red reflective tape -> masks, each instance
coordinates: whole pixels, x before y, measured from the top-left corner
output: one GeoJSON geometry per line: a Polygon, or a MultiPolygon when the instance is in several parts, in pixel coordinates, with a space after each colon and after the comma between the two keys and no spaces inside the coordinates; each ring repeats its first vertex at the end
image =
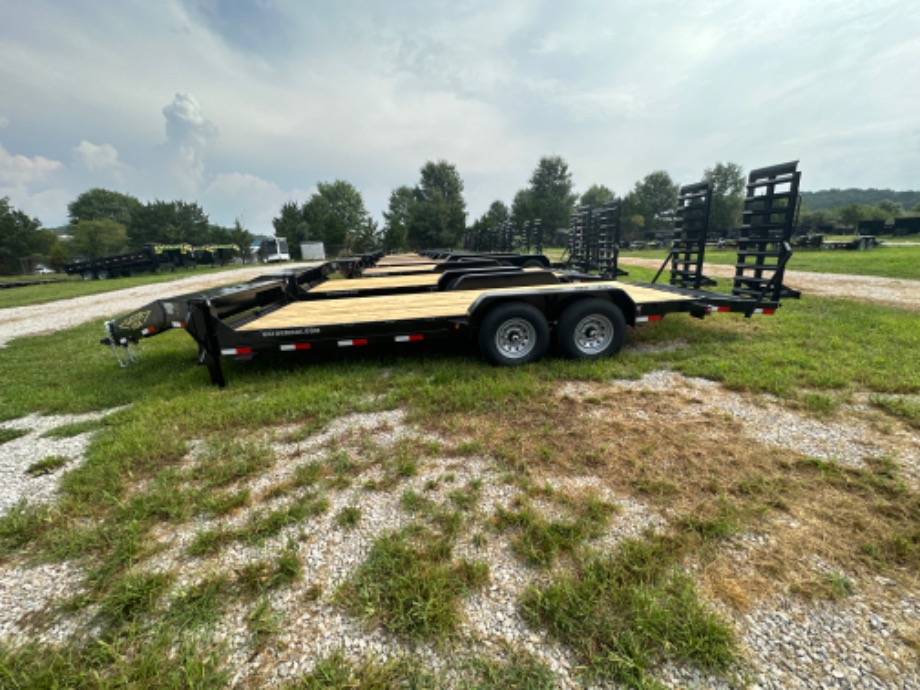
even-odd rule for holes
{"type": "Polygon", "coordinates": [[[663,317],[660,315],[653,315],[648,317],[648,321],[652,322],[661,321],[663,317]]]}
{"type": "Polygon", "coordinates": [[[773,309],[764,309],[763,308],[762,313],[766,315],[771,315],[775,314],[775,310],[773,309]]]}
{"type": "Polygon", "coordinates": [[[295,344],[286,344],[280,345],[280,351],[292,351],[307,350],[311,348],[310,343],[297,343],[295,344]]]}
{"type": "Polygon", "coordinates": [[[719,306],[717,310],[719,312],[724,313],[731,312],[731,308],[727,306],[719,306]]]}
{"type": "Polygon", "coordinates": [[[150,326],[142,330],[142,334],[149,334],[153,333],[156,329],[152,326],[150,326]]]}
{"type": "Polygon", "coordinates": [[[368,344],[368,340],[366,339],[355,339],[351,342],[355,346],[364,346],[368,344]]]}

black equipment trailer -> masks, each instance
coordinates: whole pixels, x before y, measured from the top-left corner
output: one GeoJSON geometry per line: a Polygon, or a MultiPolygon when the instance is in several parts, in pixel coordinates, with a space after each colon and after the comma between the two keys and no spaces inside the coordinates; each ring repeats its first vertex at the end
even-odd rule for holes
{"type": "MultiPolygon", "coordinates": [[[[442,274],[436,287],[425,292],[373,294],[374,285],[367,285],[371,292],[333,299],[329,289],[341,284],[358,291],[363,283],[380,279],[325,280],[333,265],[323,264],[304,270],[264,276],[242,284],[158,300],[123,318],[106,323],[107,336],[101,342],[112,347],[123,366],[137,359],[131,349],[139,340],[173,328],[184,328],[199,345],[199,363],[207,365],[213,384],[225,386],[221,357],[248,359],[261,353],[329,350],[397,343],[410,343],[473,334],[485,359],[496,365],[520,365],[539,359],[553,342],[568,358],[591,359],[616,354],[625,342],[625,326],[657,321],[672,313],[686,313],[700,318],[715,312],[739,312],[747,316],[773,313],[779,307],[778,290],[769,289],[759,298],[660,285],[627,283],[535,270],[482,272],[475,269],[457,276],[442,274]]],[[[770,287],[782,287],[780,274],[770,287]]]]}
{"type": "Polygon", "coordinates": [[[789,241],[794,223],[800,173],[793,162],[750,172],[731,294],[703,290],[685,266],[701,267],[702,261],[677,262],[671,285],[628,283],[582,273],[569,273],[492,261],[483,266],[481,257],[433,262],[421,256],[384,257],[378,254],[266,275],[242,284],[158,300],[121,319],[107,322],[103,344],[111,346],[123,366],[136,361],[135,345],[142,339],[173,328],[184,328],[199,345],[198,363],[207,365],[213,384],[225,386],[221,357],[249,359],[261,353],[333,350],[473,335],[484,358],[496,365],[521,365],[540,358],[553,342],[563,355],[581,360],[615,355],[625,343],[626,327],[657,321],[670,314],[683,313],[700,318],[716,312],[736,312],[746,316],[774,313],[783,298],[800,296],[783,285],[785,267],[792,253],[789,241]],[[333,271],[355,277],[371,264],[381,267],[418,269],[370,278],[328,280],[333,271]]]}

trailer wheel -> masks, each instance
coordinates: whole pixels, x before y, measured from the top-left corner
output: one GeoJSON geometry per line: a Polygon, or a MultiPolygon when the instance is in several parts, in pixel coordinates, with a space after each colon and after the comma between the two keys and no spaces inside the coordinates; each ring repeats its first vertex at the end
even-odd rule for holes
{"type": "Polygon", "coordinates": [[[506,366],[515,366],[535,361],[544,355],[549,346],[549,329],[546,319],[540,311],[531,305],[521,302],[511,302],[498,305],[489,312],[482,322],[479,332],[479,345],[484,358],[492,364],[506,366]]]}
{"type": "Polygon", "coordinates": [[[626,333],[626,322],[621,310],[614,304],[605,300],[593,298],[580,300],[568,307],[559,318],[556,331],[556,341],[563,356],[575,359],[591,359],[615,355],[624,345],[626,333]]]}

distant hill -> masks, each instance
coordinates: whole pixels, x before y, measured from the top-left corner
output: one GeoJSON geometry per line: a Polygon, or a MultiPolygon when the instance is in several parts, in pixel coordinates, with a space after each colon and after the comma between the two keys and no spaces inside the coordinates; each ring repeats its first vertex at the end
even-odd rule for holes
{"type": "Polygon", "coordinates": [[[851,204],[875,205],[880,201],[887,199],[901,204],[908,211],[920,202],[920,191],[896,191],[888,189],[874,189],[847,188],[849,189],[832,189],[813,192],[802,192],[803,210],[811,211],[828,210],[837,208],[851,204]]]}

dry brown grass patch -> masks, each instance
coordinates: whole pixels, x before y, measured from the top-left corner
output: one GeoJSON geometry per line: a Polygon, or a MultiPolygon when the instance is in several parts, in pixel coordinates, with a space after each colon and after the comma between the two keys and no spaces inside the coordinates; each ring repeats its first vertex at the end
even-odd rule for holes
{"type": "MultiPolygon", "coordinates": [[[[917,519],[916,497],[893,476],[894,464],[866,458],[866,469],[856,469],[808,459],[796,450],[768,446],[750,438],[742,421],[701,401],[697,390],[647,391],[600,384],[578,384],[575,393],[535,398],[504,413],[477,416],[457,415],[434,420],[435,426],[503,463],[514,480],[536,488],[563,476],[584,476],[618,496],[633,496],[667,518],[672,527],[696,543],[694,559],[703,566],[705,585],[712,595],[737,609],[746,609],[762,598],[824,576],[815,563],[827,563],[832,570],[869,578],[881,569],[914,579],[896,563],[882,563],[866,554],[866,544],[884,544],[896,534],[909,534],[917,519]],[[736,561],[740,549],[744,563],[736,561]]],[[[744,402],[756,406],[756,397],[744,402]]]]}

